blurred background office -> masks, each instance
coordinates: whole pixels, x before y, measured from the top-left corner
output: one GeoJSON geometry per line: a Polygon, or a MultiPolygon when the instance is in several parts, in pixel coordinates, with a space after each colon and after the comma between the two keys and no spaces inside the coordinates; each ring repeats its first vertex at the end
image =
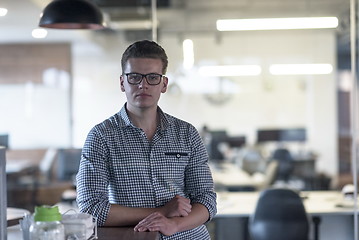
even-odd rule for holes
{"type": "MultiPolygon", "coordinates": [[[[205,125],[209,134],[204,139],[209,151],[214,170],[221,169],[221,163],[231,163],[252,176],[264,177],[269,162],[283,157],[288,165],[279,164],[277,170],[287,168],[290,175],[276,175],[271,182],[289,183],[301,189],[339,189],[345,184],[351,182],[350,157],[351,138],[349,98],[352,90],[350,75],[349,0],[266,1],[260,0],[245,1],[221,0],[159,0],[157,4],[157,40],[166,50],[170,60],[168,69],[169,87],[159,103],[163,110],[190,122],[201,131],[205,125]],[[217,24],[218,19],[289,18],[296,17],[337,17],[337,26],[321,29],[222,31],[217,24]]],[[[120,62],[122,52],[133,40],[153,39],[151,1],[93,0],[104,13],[107,25],[105,29],[92,31],[74,30],[38,29],[39,14],[50,1],[40,0],[1,0],[0,7],[8,10],[0,19],[0,113],[1,144],[5,144],[8,149],[8,160],[16,163],[30,159],[35,165],[35,170],[24,163],[30,177],[22,177],[19,183],[34,189],[50,191],[54,187],[44,186],[50,181],[38,180],[34,182],[34,178],[44,174],[57,184],[56,199],[46,199],[49,195],[30,196],[34,203],[57,202],[65,190],[74,186],[70,176],[66,185],[61,184],[63,173],[53,170],[59,164],[58,149],[80,149],[91,127],[119,110],[126,100],[119,88],[120,62]]],[[[10,163],[9,175],[19,170],[10,163]]],[[[8,203],[15,205],[16,196],[8,203]]]]}

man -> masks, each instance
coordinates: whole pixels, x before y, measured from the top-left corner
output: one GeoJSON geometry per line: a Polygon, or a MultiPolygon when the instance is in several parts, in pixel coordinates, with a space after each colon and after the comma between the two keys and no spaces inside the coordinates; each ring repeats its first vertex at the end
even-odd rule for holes
{"type": "Polygon", "coordinates": [[[80,210],[97,217],[98,225],[111,226],[135,226],[134,231],[160,231],[162,239],[210,239],[209,235],[204,223],[212,219],[216,212],[216,195],[214,191],[213,182],[208,165],[208,156],[198,131],[190,124],[165,113],[157,106],[161,93],[166,93],[168,82],[166,72],[168,63],[167,56],[163,48],[153,41],[144,40],[136,42],[128,47],[121,58],[122,74],[120,78],[120,88],[126,95],[127,101],[119,112],[96,126],[89,133],[82,151],[82,157],[77,178],[77,200],[80,210]]]}

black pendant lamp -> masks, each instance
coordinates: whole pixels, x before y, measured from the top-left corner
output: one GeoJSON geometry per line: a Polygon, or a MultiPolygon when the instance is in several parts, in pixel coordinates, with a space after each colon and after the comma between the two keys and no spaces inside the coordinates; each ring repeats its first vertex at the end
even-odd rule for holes
{"type": "Polygon", "coordinates": [[[103,18],[102,13],[98,7],[93,3],[88,0],[54,0],[47,5],[43,11],[39,24],[40,27],[48,28],[65,29],[99,29],[104,28],[103,23],[103,18]]]}

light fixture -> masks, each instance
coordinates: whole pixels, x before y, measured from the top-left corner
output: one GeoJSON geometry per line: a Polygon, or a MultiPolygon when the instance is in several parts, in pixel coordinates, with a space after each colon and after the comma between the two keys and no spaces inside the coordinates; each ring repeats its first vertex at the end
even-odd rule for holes
{"type": "Polygon", "coordinates": [[[0,17],[5,16],[7,14],[8,10],[5,8],[0,7],[0,17]]]}
{"type": "Polygon", "coordinates": [[[46,6],[44,10],[40,19],[39,26],[46,28],[69,29],[99,29],[104,28],[103,23],[103,17],[102,13],[98,7],[93,3],[88,0],[54,0],[46,6]]]}
{"type": "Polygon", "coordinates": [[[190,69],[193,67],[194,63],[194,49],[193,42],[191,39],[187,39],[183,41],[183,65],[185,69],[190,69]]]}
{"type": "Polygon", "coordinates": [[[35,38],[39,39],[44,38],[47,36],[47,30],[43,29],[38,28],[34,29],[33,29],[32,33],[32,37],[35,38]]]}
{"type": "Polygon", "coordinates": [[[237,31],[260,30],[279,30],[302,29],[311,29],[332,28],[336,28],[338,25],[338,18],[334,17],[300,17],[298,18],[272,18],[250,19],[221,19],[216,21],[217,30],[222,31],[237,31]]]}
{"type": "Polygon", "coordinates": [[[313,75],[330,74],[333,70],[333,68],[331,64],[274,64],[270,66],[269,70],[271,74],[276,75],[313,75]]]}
{"type": "Polygon", "coordinates": [[[261,74],[261,67],[257,65],[223,65],[221,66],[203,66],[199,68],[199,74],[203,76],[213,77],[215,76],[219,77],[228,76],[256,76],[261,74]]]}

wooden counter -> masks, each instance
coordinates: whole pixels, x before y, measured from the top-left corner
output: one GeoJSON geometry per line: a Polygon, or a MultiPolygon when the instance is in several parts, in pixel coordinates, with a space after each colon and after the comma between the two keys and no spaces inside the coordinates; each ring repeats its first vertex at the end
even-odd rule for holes
{"type": "MultiPolygon", "coordinates": [[[[99,227],[98,226],[97,231],[98,240],[158,240],[159,238],[159,233],[157,232],[135,232],[133,231],[133,227],[99,227]]],[[[22,239],[22,232],[20,228],[20,225],[13,225],[15,226],[8,227],[7,230],[7,239],[10,240],[17,240],[22,239]]]]}
{"type": "Polygon", "coordinates": [[[97,231],[98,239],[101,240],[158,240],[159,238],[159,233],[157,232],[135,232],[132,227],[98,227],[97,231]]]}

